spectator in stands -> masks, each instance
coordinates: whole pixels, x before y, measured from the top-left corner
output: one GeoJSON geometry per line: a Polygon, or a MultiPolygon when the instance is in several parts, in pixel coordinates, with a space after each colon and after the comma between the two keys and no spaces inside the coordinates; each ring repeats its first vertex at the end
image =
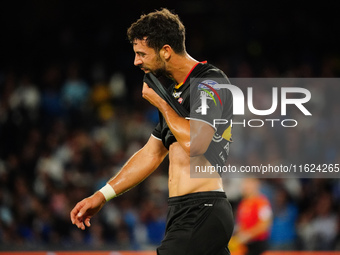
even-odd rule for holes
{"type": "Polygon", "coordinates": [[[275,192],[273,204],[273,224],[271,229],[270,242],[270,249],[277,250],[296,250],[296,240],[297,236],[296,231],[296,222],[298,214],[298,210],[296,206],[285,189],[279,187],[275,192]]]}
{"type": "Polygon", "coordinates": [[[331,194],[328,192],[322,192],[316,200],[315,205],[301,215],[298,226],[298,230],[300,237],[302,240],[302,248],[309,250],[334,250],[336,242],[337,235],[339,227],[339,220],[334,210],[334,206],[332,200],[331,194]]]}
{"type": "Polygon", "coordinates": [[[260,255],[268,249],[268,241],[272,218],[272,210],[268,199],[260,193],[260,181],[255,178],[244,178],[242,185],[242,190],[243,198],[237,208],[236,215],[236,229],[235,236],[239,242],[245,244],[247,248],[247,255],[260,255]]]}

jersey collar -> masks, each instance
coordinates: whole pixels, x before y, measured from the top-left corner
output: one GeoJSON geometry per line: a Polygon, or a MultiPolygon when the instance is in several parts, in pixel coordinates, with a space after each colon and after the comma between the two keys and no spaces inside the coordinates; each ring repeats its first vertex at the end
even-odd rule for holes
{"type": "Polygon", "coordinates": [[[206,61],[201,61],[203,62],[199,62],[194,65],[185,78],[183,82],[176,85],[175,86],[175,87],[173,88],[178,89],[185,83],[189,76],[196,67],[198,64],[205,64],[208,62],[206,61]]]}

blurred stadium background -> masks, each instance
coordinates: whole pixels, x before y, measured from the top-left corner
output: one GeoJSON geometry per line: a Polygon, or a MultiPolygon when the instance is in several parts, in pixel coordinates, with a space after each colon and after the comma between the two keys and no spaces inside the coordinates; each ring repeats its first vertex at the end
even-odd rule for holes
{"type": "MultiPolygon", "coordinates": [[[[1,3],[0,112],[0,251],[21,250],[154,250],[163,236],[167,204],[167,162],[139,186],[106,205],[96,218],[92,218],[92,227],[83,232],[70,225],[69,212],[78,201],[99,189],[148,138],[157,120],[157,111],[141,98],[141,90],[143,73],[133,66],[134,53],[126,37],[126,30],[141,14],[163,7],[176,10],[187,28],[187,51],[197,60],[206,60],[220,68],[230,77],[338,77],[340,73],[339,18],[336,1],[326,4],[303,1],[225,1],[221,0],[148,1],[47,1],[37,0],[19,2],[9,1],[1,3]]],[[[262,179],[263,192],[268,195],[274,209],[274,222],[270,242],[272,250],[329,250],[340,250],[340,179],[262,179]],[[278,235],[277,229],[286,234],[278,235]]],[[[261,133],[236,132],[231,153],[233,160],[251,165],[261,160],[268,163],[276,157],[292,160],[300,157],[326,163],[340,163],[340,117],[339,88],[317,90],[320,100],[316,101],[319,117],[314,129],[307,132],[295,129],[287,132],[274,128],[261,133]]],[[[225,185],[228,197],[236,210],[240,197],[237,179],[225,179],[225,185]]]]}

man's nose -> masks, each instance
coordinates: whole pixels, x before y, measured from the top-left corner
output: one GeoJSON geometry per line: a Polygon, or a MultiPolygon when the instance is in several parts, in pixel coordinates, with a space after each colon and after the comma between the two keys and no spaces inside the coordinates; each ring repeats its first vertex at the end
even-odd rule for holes
{"type": "Polygon", "coordinates": [[[136,54],[135,57],[134,61],[134,65],[137,66],[142,64],[142,61],[140,57],[136,54]]]}

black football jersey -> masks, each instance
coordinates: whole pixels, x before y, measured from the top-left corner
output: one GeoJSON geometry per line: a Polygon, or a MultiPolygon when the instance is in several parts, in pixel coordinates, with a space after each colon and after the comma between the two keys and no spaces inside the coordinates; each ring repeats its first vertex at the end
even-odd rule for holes
{"type": "MultiPolygon", "coordinates": [[[[178,85],[174,84],[170,86],[169,91],[177,101],[189,111],[190,115],[187,119],[202,121],[212,126],[215,130],[215,134],[209,147],[204,155],[213,166],[224,166],[228,157],[229,149],[229,142],[231,142],[231,130],[230,121],[232,118],[232,99],[231,92],[227,89],[214,89],[215,84],[228,84],[230,83],[226,75],[219,69],[205,62],[201,62],[194,67],[188,75],[183,83],[178,85]],[[207,100],[206,115],[202,114],[202,106],[201,93],[208,93],[211,97],[207,100]],[[226,120],[224,121],[215,121],[217,120],[226,120]]],[[[155,138],[161,139],[165,147],[168,149],[171,144],[177,140],[171,132],[162,114],[159,114],[160,120],[158,124],[152,133],[155,138]]]]}

